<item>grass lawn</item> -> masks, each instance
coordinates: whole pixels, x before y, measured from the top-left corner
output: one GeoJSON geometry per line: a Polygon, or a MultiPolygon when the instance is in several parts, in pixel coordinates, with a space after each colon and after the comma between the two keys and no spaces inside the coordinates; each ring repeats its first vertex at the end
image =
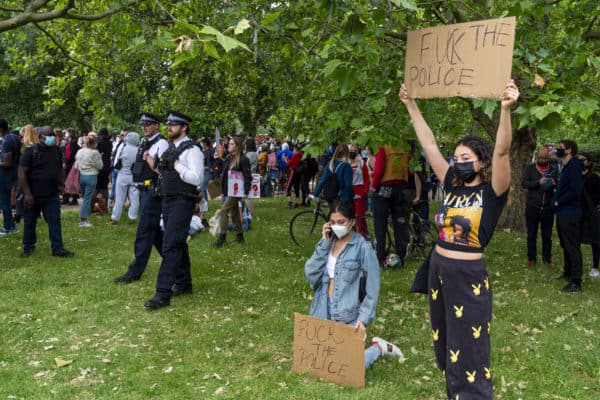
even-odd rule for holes
{"type": "MultiPolygon", "coordinates": [[[[106,398],[147,399],[442,399],[445,393],[443,376],[435,368],[426,297],[407,293],[420,260],[411,260],[403,270],[383,271],[377,318],[367,332],[397,343],[407,357],[404,363],[381,358],[366,374],[366,388],[359,391],[291,372],[294,312],[308,313],[311,293],[303,273],[303,264],[313,250],[297,248],[289,238],[288,223],[295,210],[287,210],[283,197],[258,201],[252,230],[245,235],[245,245],[234,244],[230,233],[226,247],[212,250],[210,243],[215,239],[202,232],[189,241],[195,294],[173,299],[169,308],[151,312],[144,309],[143,302],[152,296],[160,260],[154,251],[143,279],[128,285],[113,285],[112,278],[125,272],[132,256],[135,225],[106,226],[107,217],[91,217],[94,228],[78,228],[76,212],[63,213],[63,235],[66,248],[77,253],[73,259],[55,259],[50,254],[45,223],[38,224],[38,247],[31,258],[20,260],[21,234],[0,238],[0,399],[102,399],[106,398]],[[68,365],[57,368],[57,361],[65,361],[68,365]]],[[[492,366],[496,399],[600,399],[600,280],[589,280],[590,246],[584,246],[584,292],[566,295],[559,290],[565,283],[556,281],[563,259],[556,238],[553,245],[555,268],[550,271],[541,266],[525,270],[525,234],[497,231],[485,257],[494,292],[494,321],[492,327],[492,366]]],[[[211,202],[211,215],[217,204],[211,202]]]]}

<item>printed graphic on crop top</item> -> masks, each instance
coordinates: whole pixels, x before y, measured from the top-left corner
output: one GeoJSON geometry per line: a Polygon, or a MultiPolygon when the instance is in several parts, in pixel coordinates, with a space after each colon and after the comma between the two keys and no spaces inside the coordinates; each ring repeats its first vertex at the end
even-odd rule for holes
{"type": "Polygon", "coordinates": [[[452,192],[448,193],[443,202],[439,213],[435,215],[436,222],[440,229],[439,234],[439,239],[445,242],[457,245],[477,248],[481,248],[478,235],[483,209],[483,189],[467,194],[456,194],[452,192]]]}
{"type": "Polygon", "coordinates": [[[454,175],[453,168],[449,168],[444,184],[447,194],[435,213],[434,218],[436,224],[439,228],[438,245],[446,249],[470,252],[481,252],[490,241],[499,218],[508,199],[508,190],[499,196],[494,193],[490,183],[484,183],[473,187],[459,186],[452,186],[452,179],[454,175]]]}

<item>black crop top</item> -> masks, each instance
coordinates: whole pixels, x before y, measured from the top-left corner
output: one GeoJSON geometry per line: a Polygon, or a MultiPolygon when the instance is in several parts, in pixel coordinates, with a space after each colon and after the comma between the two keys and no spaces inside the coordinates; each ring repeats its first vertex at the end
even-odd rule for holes
{"type": "Polygon", "coordinates": [[[473,187],[461,186],[451,186],[454,175],[454,168],[450,166],[444,180],[446,195],[442,203],[435,213],[435,223],[440,228],[437,243],[440,247],[450,250],[479,253],[483,251],[485,247],[490,241],[499,218],[506,204],[508,196],[508,190],[499,196],[495,194],[490,183],[484,183],[473,187]]]}

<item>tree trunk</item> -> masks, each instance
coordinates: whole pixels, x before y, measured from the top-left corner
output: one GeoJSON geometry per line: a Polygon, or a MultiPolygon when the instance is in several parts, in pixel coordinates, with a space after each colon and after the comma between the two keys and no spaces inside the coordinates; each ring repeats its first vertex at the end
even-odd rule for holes
{"type": "Polygon", "coordinates": [[[510,156],[511,172],[511,179],[510,190],[507,204],[499,221],[497,229],[509,229],[519,231],[525,231],[525,223],[524,216],[526,191],[521,188],[521,180],[524,169],[531,161],[531,157],[535,150],[536,142],[536,132],[535,128],[525,127],[524,128],[515,130],[513,134],[510,156]]]}

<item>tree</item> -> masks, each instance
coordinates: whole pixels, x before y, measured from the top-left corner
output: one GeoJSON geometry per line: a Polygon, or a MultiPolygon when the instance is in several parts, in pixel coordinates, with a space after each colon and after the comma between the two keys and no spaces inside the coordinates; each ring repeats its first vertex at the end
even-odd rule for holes
{"type": "MultiPolygon", "coordinates": [[[[44,90],[44,111],[53,115],[79,115],[89,126],[102,124],[118,127],[132,123],[140,109],[162,112],[175,107],[194,116],[193,133],[210,135],[218,125],[226,133],[242,127],[250,134],[265,132],[309,142],[313,153],[333,141],[349,140],[374,147],[383,143],[397,143],[415,137],[406,114],[395,95],[403,78],[406,32],[429,26],[514,15],[518,22],[512,74],[523,92],[517,109],[513,112],[515,128],[512,153],[513,181],[510,199],[501,227],[522,228],[523,195],[519,185],[522,167],[528,162],[536,145],[563,137],[580,139],[594,133],[597,138],[600,62],[598,47],[598,4],[592,0],[532,0],[519,2],[474,0],[417,3],[413,0],[296,0],[292,2],[253,1],[243,2],[208,0],[200,3],[164,0],[155,2],[139,2],[135,8],[116,2],[122,11],[94,22],[61,18],[44,23],[30,24],[8,32],[12,38],[1,42],[8,54],[19,54],[4,61],[22,84],[33,68],[44,90]],[[44,85],[42,76],[50,76],[44,85]]],[[[479,134],[494,139],[498,110],[497,101],[454,99],[420,101],[422,110],[440,142],[453,142],[463,134],[479,134]]],[[[96,0],[80,4],[69,13],[95,15],[117,7],[105,0],[96,0]]],[[[28,8],[15,0],[3,6],[3,21],[17,15],[7,14],[6,8],[28,8]]],[[[13,75],[0,76],[0,89],[14,83],[13,75]]],[[[73,3],[65,1],[53,4],[56,11],[73,3]]]]}
{"type": "Polygon", "coordinates": [[[35,0],[28,3],[24,1],[7,1],[4,5],[0,5],[0,32],[12,30],[33,23],[35,24],[60,19],[80,21],[97,21],[103,19],[120,12],[138,3],[138,1],[129,1],[118,4],[114,4],[106,5],[105,2],[68,0],[59,2],[48,0],[35,0]],[[102,11],[96,10],[98,8],[103,9],[102,11]]]}

